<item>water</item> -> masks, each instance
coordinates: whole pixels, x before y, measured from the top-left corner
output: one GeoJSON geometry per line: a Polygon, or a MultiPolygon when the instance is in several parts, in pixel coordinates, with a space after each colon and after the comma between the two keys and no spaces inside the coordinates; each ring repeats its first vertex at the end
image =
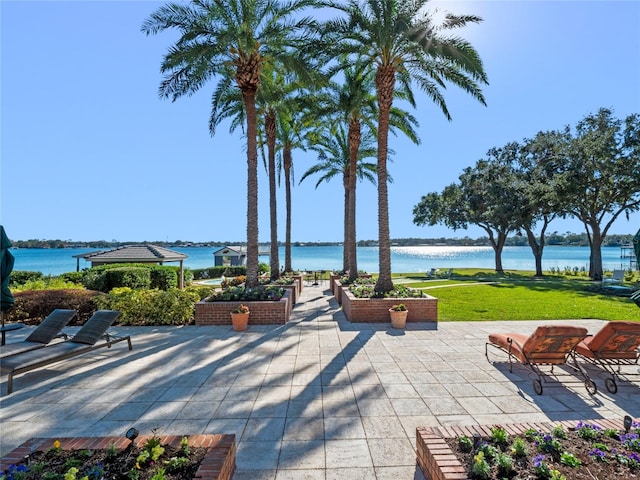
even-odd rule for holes
{"type": "MultiPolygon", "coordinates": [[[[494,269],[495,265],[493,248],[489,247],[435,246],[415,246],[413,247],[392,247],[391,258],[393,272],[423,272],[435,268],[443,269],[468,267],[494,269]]],[[[39,271],[47,275],[57,275],[67,272],[76,271],[77,265],[81,270],[90,267],[90,263],[81,258],[79,262],[72,256],[100,250],[87,248],[71,248],[67,249],[11,249],[15,259],[15,270],[39,271]]],[[[292,267],[297,270],[340,270],[342,266],[342,246],[300,246],[292,248],[292,267]]],[[[551,268],[575,267],[588,269],[589,259],[589,247],[569,247],[549,246],[544,249],[543,260],[543,270],[547,271],[551,268]]],[[[505,247],[502,257],[503,269],[518,270],[535,270],[534,258],[529,247],[505,247]]],[[[214,265],[213,252],[221,247],[173,247],[172,250],[189,255],[184,264],[185,268],[193,269],[210,267],[214,265]]],[[[372,273],[378,272],[378,247],[358,247],[358,269],[372,273]]],[[[621,259],[621,249],[617,247],[602,247],[603,268],[610,270],[629,267],[629,258],[621,259]]],[[[280,248],[280,264],[284,265],[284,248],[280,248]]],[[[268,257],[260,257],[261,262],[268,263],[268,257]]],[[[179,265],[175,262],[167,265],[179,265]]]]}

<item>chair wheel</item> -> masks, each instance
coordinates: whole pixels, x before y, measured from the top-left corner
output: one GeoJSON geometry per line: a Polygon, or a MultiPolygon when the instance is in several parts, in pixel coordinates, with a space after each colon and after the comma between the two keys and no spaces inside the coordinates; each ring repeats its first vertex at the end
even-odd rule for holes
{"type": "Polygon", "coordinates": [[[543,393],[543,389],[542,384],[540,380],[536,379],[537,380],[533,380],[533,388],[536,394],[540,395],[543,393]]]}
{"type": "Polygon", "coordinates": [[[595,395],[597,392],[597,387],[595,383],[591,380],[587,380],[586,382],[585,380],[585,387],[587,391],[590,395],[595,395]]]}
{"type": "Polygon", "coordinates": [[[608,391],[613,394],[617,393],[618,388],[614,378],[606,378],[605,381],[605,386],[607,390],[608,391]]]}

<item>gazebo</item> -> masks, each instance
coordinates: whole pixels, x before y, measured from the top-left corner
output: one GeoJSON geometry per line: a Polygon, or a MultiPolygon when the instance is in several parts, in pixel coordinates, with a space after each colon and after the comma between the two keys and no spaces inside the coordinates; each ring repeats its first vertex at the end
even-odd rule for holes
{"type": "Polygon", "coordinates": [[[161,265],[167,262],[179,262],[179,274],[178,285],[180,289],[184,288],[184,273],[183,262],[188,256],[188,255],[177,252],[161,247],[148,244],[143,245],[129,245],[120,247],[106,251],[100,251],[76,255],[72,256],[77,259],[77,271],[80,270],[79,262],[81,257],[90,262],[92,267],[100,265],[115,263],[142,263],[157,264],[161,265]]]}

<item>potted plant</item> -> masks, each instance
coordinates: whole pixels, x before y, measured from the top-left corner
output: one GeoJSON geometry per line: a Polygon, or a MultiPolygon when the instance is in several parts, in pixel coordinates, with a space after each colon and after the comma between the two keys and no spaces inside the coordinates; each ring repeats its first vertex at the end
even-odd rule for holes
{"type": "Polygon", "coordinates": [[[231,315],[233,330],[238,331],[243,331],[247,329],[250,312],[249,307],[241,303],[240,305],[233,309],[231,315]]]}
{"type": "Polygon", "coordinates": [[[395,328],[404,328],[406,324],[407,314],[408,316],[408,311],[405,305],[401,303],[402,304],[397,304],[392,306],[389,310],[391,319],[392,327],[395,328]]]}

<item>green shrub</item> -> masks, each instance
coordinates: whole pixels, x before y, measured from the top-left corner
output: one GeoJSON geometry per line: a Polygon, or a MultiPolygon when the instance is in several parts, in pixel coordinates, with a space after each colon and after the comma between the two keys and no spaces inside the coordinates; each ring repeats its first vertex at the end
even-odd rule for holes
{"type": "Polygon", "coordinates": [[[83,285],[67,281],[61,277],[45,277],[35,280],[30,280],[23,284],[15,286],[11,291],[16,292],[32,290],[44,290],[51,289],[55,290],[72,289],[84,289],[83,285]]]}
{"type": "Polygon", "coordinates": [[[56,308],[77,310],[78,314],[71,324],[76,325],[84,323],[98,308],[96,301],[102,294],[99,292],[80,289],[66,289],[56,290],[50,289],[48,290],[32,290],[14,293],[15,303],[13,308],[4,314],[6,321],[22,322],[31,325],[37,325],[56,308]]]}
{"type": "Polygon", "coordinates": [[[69,272],[59,275],[59,279],[60,278],[68,282],[69,282],[82,285],[83,284],[83,280],[85,273],[84,271],[81,271],[77,272],[69,272]]]}
{"type": "Polygon", "coordinates": [[[184,290],[172,289],[165,291],[155,289],[149,290],[134,290],[128,287],[118,287],[96,300],[99,308],[118,310],[122,312],[119,323],[123,325],[175,325],[188,324],[194,315],[194,304],[200,300],[198,291],[190,288],[184,290]]]}
{"type": "MultiPolygon", "coordinates": [[[[192,279],[199,280],[217,278],[221,278],[222,276],[229,277],[233,277],[242,275],[246,275],[246,266],[215,266],[202,269],[194,269],[192,272],[192,279]]],[[[263,273],[261,269],[259,265],[259,273],[263,273]]]]}
{"type": "Polygon", "coordinates": [[[153,289],[167,290],[171,288],[178,288],[179,267],[167,267],[160,266],[150,268],[150,288],[153,289]]]}
{"type": "Polygon", "coordinates": [[[151,272],[149,268],[139,267],[120,267],[122,268],[111,269],[106,272],[108,292],[109,291],[114,288],[127,287],[134,289],[149,289],[151,286],[151,272]]]}
{"type": "Polygon", "coordinates": [[[11,272],[10,279],[10,286],[12,287],[24,284],[30,281],[42,279],[44,276],[42,272],[36,271],[23,271],[15,270],[11,272]]]}

